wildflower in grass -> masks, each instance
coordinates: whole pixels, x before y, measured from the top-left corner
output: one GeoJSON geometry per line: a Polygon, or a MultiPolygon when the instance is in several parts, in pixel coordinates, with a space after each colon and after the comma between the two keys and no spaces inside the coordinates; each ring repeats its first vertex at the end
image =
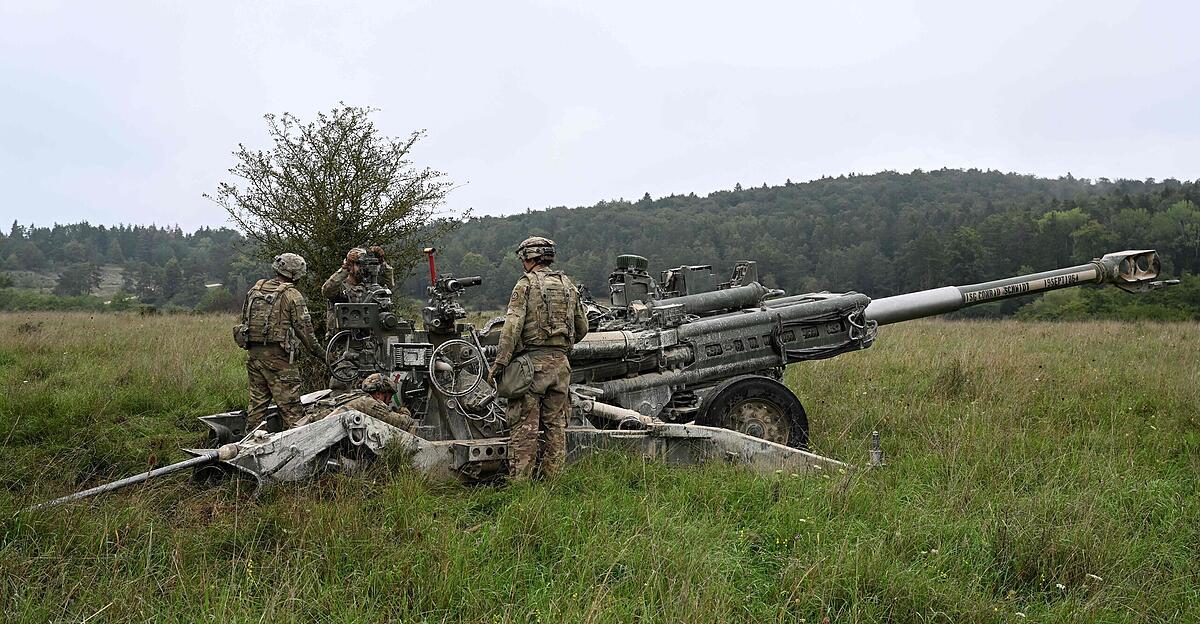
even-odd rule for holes
{"type": "Polygon", "coordinates": [[[1066,587],[1064,584],[1060,583],[1056,583],[1055,586],[1058,590],[1063,591],[1065,591],[1066,587]]]}

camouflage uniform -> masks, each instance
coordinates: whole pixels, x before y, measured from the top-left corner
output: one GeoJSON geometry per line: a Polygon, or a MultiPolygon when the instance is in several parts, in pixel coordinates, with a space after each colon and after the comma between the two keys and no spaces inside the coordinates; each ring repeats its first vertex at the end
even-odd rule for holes
{"type": "Polygon", "coordinates": [[[295,287],[291,280],[303,275],[303,260],[293,254],[284,254],[276,259],[278,277],[260,280],[247,292],[247,304],[243,314],[243,322],[248,325],[247,342],[249,357],[246,364],[250,397],[247,413],[247,430],[252,430],[261,423],[272,400],[278,405],[287,427],[294,426],[304,416],[300,402],[301,381],[295,360],[297,341],[317,357],[323,357],[323,352],[315,336],[310,315],[303,296],[295,287]],[[295,256],[299,261],[299,275],[284,275],[278,266],[283,256],[295,256]],[[264,312],[255,315],[250,309],[256,305],[262,305],[264,312]]]}
{"type": "Polygon", "coordinates": [[[545,427],[545,441],[541,448],[541,474],[549,478],[562,470],[566,454],[566,425],[569,402],[570,367],[566,352],[588,332],[586,315],[573,282],[563,273],[540,264],[520,278],[513,289],[500,339],[495,368],[505,366],[515,357],[525,353],[530,355],[534,371],[532,386],[526,395],[509,400],[506,415],[510,431],[509,454],[509,474],[514,481],[532,477],[539,450],[539,427],[545,427]]]}
{"type": "MultiPolygon", "coordinates": [[[[341,268],[329,277],[322,286],[322,294],[327,298],[326,323],[326,338],[332,338],[336,303],[364,303],[369,292],[368,285],[360,281],[352,281],[348,264],[344,264],[341,268]]],[[[350,357],[335,366],[342,377],[351,377],[351,371],[356,370],[354,346],[352,343],[350,357]]],[[[394,278],[394,271],[390,265],[381,263],[378,280],[381,286],[391,289],[394,278]]],[[[330,376],[329,386],[336,394],[352,389],[353,382],[343,382],[335,376],[330,376]]],[[[360,248],[352,251],[366,252],[360,248]]]]}
{"type": "Polygon", "coordinates": [[[394,408],[378,400],[361,390],[354,390],[336,397],[323,399],[309,407],[310,416],[307,422],[314,422],[329,416],[352,410],[361,412],[411,433],[415,433],[417,425],[416,421],[411,417],[411,412],[404,407],[394,408]]]}
{"type": "MultiPolygon", "coordinates": [[[[360,248],[354,248],[347,255],[347,259],[339,269],[326,280],[322,287],[322,293],[327,299],[326,324],[327,332],[332,328],[334,315],[334,303],[356,303],[364,301],[368,292],[366,283],[360,282],[358,276],[351,281],[350,264],[352,260],[367,254],[367,250],[360,248]]],[[[379,285],[389,289],[394,289],[394,269],[384,260],[380,265],[377,278],[379,285]]],[[[372,247],[373,251],[379,255],[383,252],[377,247],[372,247]]]]}

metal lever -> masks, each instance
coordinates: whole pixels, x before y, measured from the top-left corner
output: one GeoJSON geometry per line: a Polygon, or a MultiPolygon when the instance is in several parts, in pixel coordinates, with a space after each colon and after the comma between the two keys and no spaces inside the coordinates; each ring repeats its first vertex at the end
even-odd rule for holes
{"type": "Polygon", "coordinates": [[[878,431],[873,431],[871,435],[869,455],[869,467],[874,468],[882,467],[886,465],[880,439],[880,435],[878,431]]]}

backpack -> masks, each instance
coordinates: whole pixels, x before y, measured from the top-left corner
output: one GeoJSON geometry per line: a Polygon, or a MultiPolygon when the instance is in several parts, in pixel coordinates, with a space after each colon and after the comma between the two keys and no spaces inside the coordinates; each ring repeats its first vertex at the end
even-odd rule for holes
{"type": "Polygon", "coordinates": [[[290,323],[286,317],[284,306],[279,305],[287,290],[293,287],[292,283],[265,279],[257,282],[248,292],[242,315],[242,322],[233,328],[234,339],[240,348],[247,349],[253,343],[288,343],[290,339],[290,323]]]}
{"type": "Polygon", "coordinates": [[[535,344],[557,338],[565,338],[567,346],[574,343],[574,316],[578,303],[578,292],[571,280],[561,271],[550,271],[542,273],[532,272],[528,274],[530,278],[530,287],[528,292],[527,319],[536,320],[537,330],[535,336],[529,336],[535,344]]]}

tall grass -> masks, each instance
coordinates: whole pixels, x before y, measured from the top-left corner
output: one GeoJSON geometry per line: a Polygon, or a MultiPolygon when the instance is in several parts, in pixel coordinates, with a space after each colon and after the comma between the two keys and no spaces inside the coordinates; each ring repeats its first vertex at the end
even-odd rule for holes
{"type": "Polygon", "coordinates": [[[252,500],[242,482],[201,490],[179,476],[61,509],[18,515],[26,504],[183,456],[175,450],[202,437],[193,416],[239,407],[244,400],[244,372],[225,317],[147,318],[80,314],[0,315],[0,615],[17,621],[189,621],[388,621],[520,622],[557,621],[817,622],[827,615],[834,622],[1186,621],[1200,618],[1200,510],[1195,482],[1200,466],[1200,341],[1195,324],[1021,324],[1010,322],[925,322],[885,328],[875,348],[789,370],[786,381],[806,403],[817,451],[862,465],[870,431],[881,431],[890,466],[814,478],[760,477],[723,465],[676,469],[615,454],[592,457],[554,482],[503,488],[428,484],[392,457],[365,475],[280,487],[252,500]]]}

